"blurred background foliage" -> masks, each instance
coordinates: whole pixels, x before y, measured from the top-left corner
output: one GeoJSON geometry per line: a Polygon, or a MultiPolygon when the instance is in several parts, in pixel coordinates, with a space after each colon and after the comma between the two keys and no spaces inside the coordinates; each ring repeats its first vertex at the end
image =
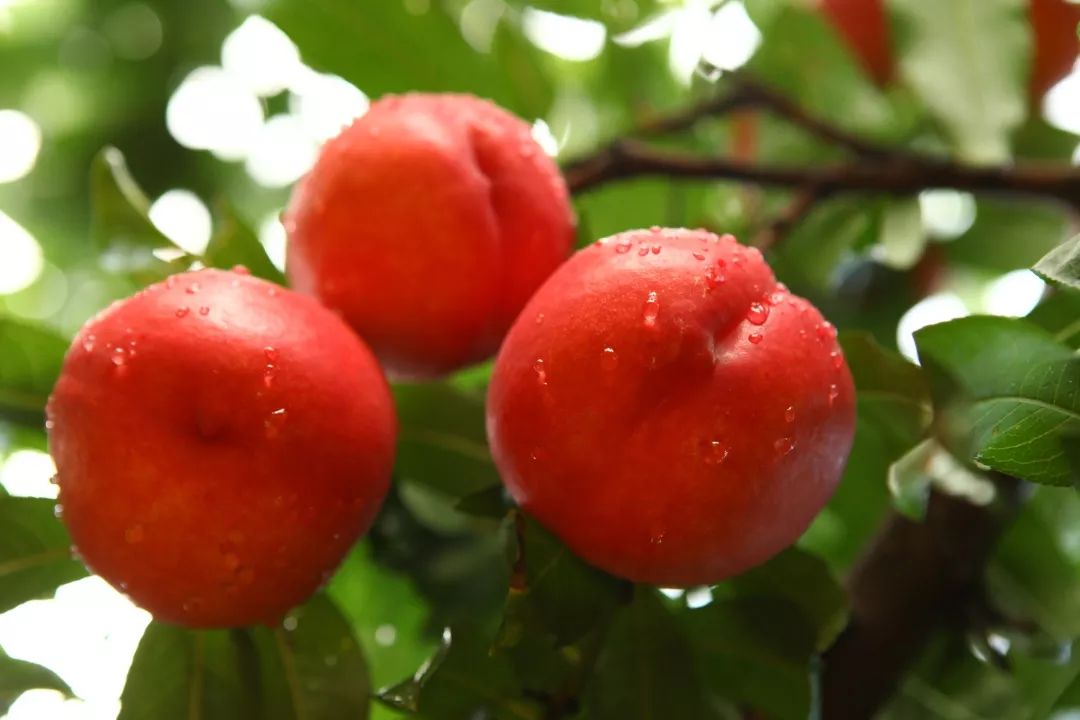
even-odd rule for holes
{"type": "MultiPolygon", "coordinates": [[[[1080,162],[1080,74],[1074,73],[1039,102],[1026,96],[1031,40],[1020,0],[890,0],[900,80],[884,89],[876,85],[807,0],[0,0],[0,525],[0,710],[13,718],[115,718],[128,664],[149,618],[68,559],[66,535],[52,517],[54,491],[40,413],[70,336],[92,313],[196,256],[214,265],[242,264],[280,281],[285,239],[278,217],[292,183],[310,167],[321,145],[382,94],[417,90],[469,92],[489,97],[532,122],[536,139],[561,162],[581,155],[649,118],[721,92],[736,68],[781,91],[815,115],[874,140],[975,163],[1080,162]]],[[[394,388],[403,428],[395,488],[376,526],[320,596],[277,629],[192,634],[152,624],[136,654],[120,717],[186,718],[193,685],[204,694],[206,717],[364,717],[368,688],[381,689],[377,718],[418,710],[430,718],[535,717],[582,691],[581,667],[595,667],[596,678],[564,716],[728,718],[744,707],[778,718],[805,718],[814,706],[817,656],[843,624],[845,600],[834,579],[849,568],[891,506],[918,518],[932,484],[989,503],[985,479],[927,438],[933,398],[915,359],[914,330],[970,313],[1027,316],[1074,349],[1080,344],[1080,301],[1049,294],[1029,268],[1077,229],[1060,203],[931,189],[912,199],[844,194],[819,204],[769,256],[781,280],[819,305],[839,327],[860,390],[857,440],[842,488],[796,549],[732,582],[682,593],[629,588],[580,564],[535,526],[507,513],[483,433],[484,366],[437,385],[394,388]],[[513,563],[523,541],[543,577],[513,563]],[[252,690],[251,675],[261,673],[267,694],[252,690]],[[648,690],[626,676],[646,672],[648,690]],[[517,572],[525,590],[505,590],[517,572]]],[[[1076,718],[1080,712],[1080,661],[1072,652],[1080,627],[1080,499],[1069,489],[1038,487],[999,546],[987,574],[987,612],[940,633],[887,712],[888,718],[1076,718]]],[[[582,243],[628,228],[653,225],[704,226],[748,240],[767,228],[792,194],[730,182],[643,179],[601,187],[577,198],[582,243]]],[[[773,116],[738,113],[708,120],[660,144],[768,163],[811,165],[837,160],[840,151],[773,116]]]]}

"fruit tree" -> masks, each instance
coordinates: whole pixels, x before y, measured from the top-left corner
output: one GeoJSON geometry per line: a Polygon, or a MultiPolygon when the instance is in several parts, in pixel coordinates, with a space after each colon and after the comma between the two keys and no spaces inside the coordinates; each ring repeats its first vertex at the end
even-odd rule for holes
{"type": "Polygon", "coordinates": [[[0,715],[15,720],[366,720],[864,720],[1067,720],[1080,714],[1080,7],[1064,0],[198,0],[0,2],[0,613],[0,715]]]}

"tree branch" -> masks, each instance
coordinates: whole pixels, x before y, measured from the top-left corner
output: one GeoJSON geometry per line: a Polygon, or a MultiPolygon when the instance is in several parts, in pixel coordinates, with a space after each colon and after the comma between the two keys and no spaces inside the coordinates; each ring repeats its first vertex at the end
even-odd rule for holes
{"type": "Polygon", "coordinates": [[[789,188],[813,187],[823,197],[842,192],[862,192],[908,196],[930,188],[949,188],[974,192],[998,192],[1055,198],[1080,209],[1080,170],[1071,167],[1027,166],[974,167],[938,159],[899,155],[886,162],[861,161],[825,167],[763,166],[716,157],[704,157],[680,151],[660,150],[638,141],[620,139],[595,154],[571,163],[563,169],[572,193],[581,193],[607,183],[643,176],[658,176],[733,180],[789,188]]]}
{"type": "Polygon", "coordinates": [[[822,682],[823,716],[826,720],[868,720],[883,706],[935,631],[949,620],[963,617],[967,605],[981,594],[985,564],[996,542],[1018,508],[1021,485],[1016,479],[999,477],[999,503],[990,507],[977,507],[962,500],[937,493],[932,496],[924,522],[917,523],[893,513],[851,573],[847,583],[852,606],[851,622],[825,656],[822,682]]]}

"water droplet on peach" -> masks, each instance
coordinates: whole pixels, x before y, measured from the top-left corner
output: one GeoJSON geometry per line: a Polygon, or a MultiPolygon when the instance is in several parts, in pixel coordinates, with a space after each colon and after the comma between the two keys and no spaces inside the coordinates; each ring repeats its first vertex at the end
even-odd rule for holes
{"type": "Polygon", "coordinates": [[[796,410],[794,406],[788,406],[785,411],[785,421],[788,423],[793,423],[796,418],[796,410]]]}
{"type": "Polygon", "coordinates": [[[547,385],[547,373],[545,367],[544,360],[540,358],[537,358],[533,365],[533,370],[536,376],[537,383],[542,386],[547,385]]]}
{"type": "Polygon", "coordinates": [[[210,312],[210,307],[208,306],[201,306],[199,309],[199,315],[203,316],[207,316],[210,312]]]}
{"type": "Polygon", "coordinates": [[[704,449],[703,458],[706,464],[712,465],[716,465],[720,464],[726,460],[730,452],[728,448],[723,445],[719,440],[710,440],[704,449]]]}
{"type": "Polygon", "coordinates": [[[796,446],[796,441],[790,437],[783,437],[775,441],[774,446],[777,453],[782,456],[785,456],[793,452],[796,446]]]}
{"type": "Polygon", "coordinates": [[[613,371],[618,365],[618,356],[615,350],[610,347],[605,347],[601,354],[601,366],[604,371],[613,371]]]}
{"type": "Polygon", "coordinates": [[[643,310],[643,322],[646,327],[654,327],[656,323],[660,309],[656,291],[650,291],[648,295],[643,310]]]}
{"type": "Polygon", "coordinates": [[[829,388],[828,395],[828,403],[831,408],[839,395],[839,387],[835,384],[831,384],[829,388]]]}
{"type": "Polygon", "coordinates": [[[748,339],[751,344],[757,345],[762,342],[764,337],[762,333],[754,332],[749,335],[748,339]]]}
{"type": "Polygon", "coordinates": [[[747,318],[750,323],[757,326],[763,325],[768,319],[770,312],[768,307],[760,302],[752,302],[747,313],[747,318]]]}

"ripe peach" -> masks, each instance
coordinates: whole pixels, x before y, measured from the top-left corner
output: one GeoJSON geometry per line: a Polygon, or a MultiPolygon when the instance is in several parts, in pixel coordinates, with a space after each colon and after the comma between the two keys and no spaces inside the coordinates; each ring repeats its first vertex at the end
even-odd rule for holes
{"type": "Polygon", "coordinates": [[[314,295],[337,312],[366,340],[391,374],[407,377],[435,377],[491,356],[529,296],[571,251],[575,224],[565,186],[556,166],[531,137],[528,125],[492,104],[470,96],[414,94],[383,99],[327,146],[310,174],[298,185],[284,219],[289,237],[287,271],[293,288],[314,295]]]}
{"type": "Polygon", "coordinates": [[[85,325],[70,347],[48,408],[50,448],[57,466],[62,516],[86,565],[162,621],[193,627],[235,626],[274,621],[311,594],[337,565],[358,536],[369,527],[388,489],[397,423],[388,386],[372,354],[342,321],[312,300],[242,273],[207,270],[174,276],[108,308],[85,325]]]}
{"type": "MultiPolygon", "coordinates": [[[[1080,42],[1077,37],[1077,26],[1080,21],[1080,5],[1072,4],[1066,0],[1028,0],[1028,16],[1032,31],[1033,60],[1029,80],[1029,96],[1032,102],[1039,102],[1047,90],[1068,74],[1080,51],[1080,42]]],[[[894,56],[891,45],[889,25],[882,0],[819,0],[821,9],[860,60],[868,74],[880,85],[887,85],[894,76],[894,56]]]]}
{"type": "Polygon", "coordinates": [[[758,251],[705,231],[652,229],[619,234],[579,251],[540,288],[512,327],[496,361],[487,406],[488,432],[497,466],[516,501],[584,559],[609,572],[636,581],[676,587],[713,583],[762,562],[795,540],[829,499],[842,473],[854,435],[854,385],[831,326],[812,305],[780,286],[758,251]]]}

